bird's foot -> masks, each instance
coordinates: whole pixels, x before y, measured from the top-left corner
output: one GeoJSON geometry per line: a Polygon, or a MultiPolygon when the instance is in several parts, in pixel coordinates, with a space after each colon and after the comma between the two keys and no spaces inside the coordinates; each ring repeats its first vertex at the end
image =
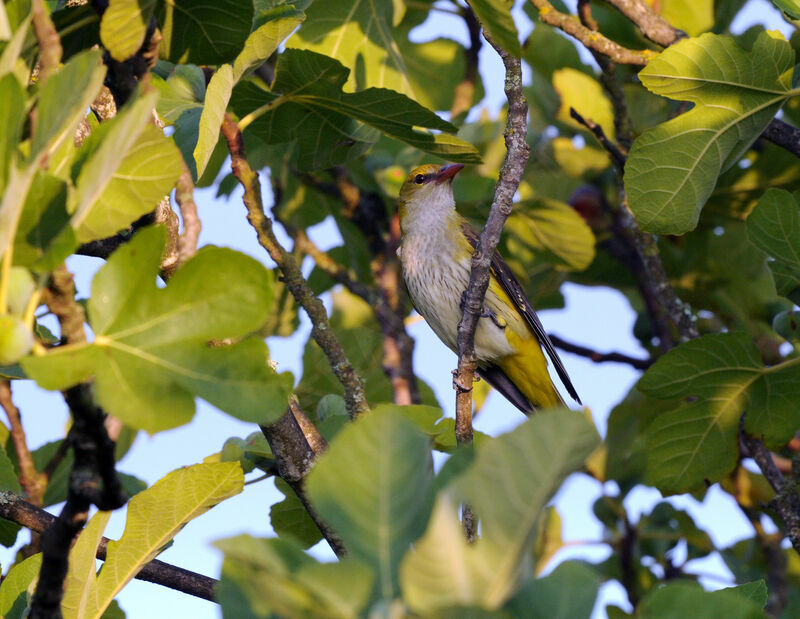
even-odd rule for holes
{"type": "MultiPolygon", "coordinates": [[[[483,305],[481,314],[479,314],[479,318],[490,318],[497,327],[501,329],[505,329],[507,325],[507,321],[496,314],[485,305],[483,305]]],[[[459,310],[463,313],[466,303],[466,290],[462,293],[459,305],[459,310]]]]}
{"type": "Polygon", "coordinates": [[[453,380],[453,388],[459,393],[467,393],[472,391],[472,386],[467,387],[461,383],[458,379],[458,370],[452,370],[453,380]]]}

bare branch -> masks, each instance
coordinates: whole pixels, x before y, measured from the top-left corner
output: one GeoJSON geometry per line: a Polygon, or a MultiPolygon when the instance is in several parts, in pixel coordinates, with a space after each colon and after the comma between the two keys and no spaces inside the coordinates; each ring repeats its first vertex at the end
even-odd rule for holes
{"type": "Polygon", "coordinates": [[[478,77],[478,67],[479,53],[482,43],[480,36],[481,30],[480,25],[471,8],[467,6],[462,9],[461,13],[468,30],[470,42],[469,47],[464,49],[465,54],[466,66],[463,80],[456,86],[450,113],[452,119],[472,108],[476,84],[478,77]]]}
{"type": "Polygon", "coordinates": [[[512,211],[514,195],[518,188],[528,160],[530,149],[526,141],[527,129],[527,104],[522,89],[521,65],[519,59],[498,46],[485,31],[484,36],[501,57],[506,68],[505,91],[508,101],[507,123],[505,133],[506,154],[500,173],[489,215],[472,258],[469,284],[464,295],[464,305],[462,318],[459,324],[457,341],[459,357],[458,367],[454,374],[454,385],[456,389],[456,437],[459,443],[469,443],[472,437],[472,387],[477,361],[474,345],[474,337],[490,276],[489,269],[492,256],[499,241],[504,223],[512,211]]]}
{"type": "Polygon", "coordinates": [[[275,457],[279,476],[288,483],[337,556],[342,557],[348,554],[339,536],[325,523],[321,520],[307,498],[304,488],[304,481],[316,458],[315,450],[310,445],[294,411],[290,408],[285,415],[272,424],[259,426],[268,442],[275,457]]]}
{"type": "Polygon", "coordinates": [[[541,21],[549,25],[560,29],[579,40],[589,49],[599,52],[619,64],[623,64],[645,66],[657,53],[650,50],[631,50],[620,45],[601,34],[583,25],[574,16],[559,12],[546,0],[530,0],[538,10],[541,21]]]}
{"type": "Polygon", "coordinates": [[[626,155],[620,151],[619,147],[606,136],[602,127],[590,119],[586,119],[573,108],[571,106],[570,111],[570,116],[578,122],[583,125],[593,134],[604,149],[611,155],[612,159],[620,174],[623,175],[626,159],[626,155]]]}
{"type": "Polygon", "coordinates": [[[774,118],[764,131],[762,137],[800,158],[800,129],[796,128],[781,120],[774,118]]]}
{"type": "Polygon", "coordinates": [[[237,123],[226,114],[222,126],[222,131],[231,153],[231,162],[233,173],[244,189],[243,200],[248,210],[248,220],[256,231],[259,242],[277,264],[283,275],[285,283],[297,302],[304,308],[312,323],[311,335],[326,355],[332,370],[344,388],[347,410],[352,418],[369,411],[362,380],[350,362],[330,326],[325,308],[310,288],[292,255],[282,247],[275,236],[271,220],[265,213],[258,175],[250,166],[246,158],[243,138],[237,123]]]}
{"type": "Polygon", "coordinates": [[[626,364],[636,369],[645,370],[654,363],[654,359],[640,359],[621,353],[616,352],[602,353],[583,346],[568,342],[556,335],[550,334],[550,338],[555,346],[565,351],[587,358],[596,363],[613,362],[626,364]]]}
{"type": "MultiPolygon", "coordinates": [[[[192,572],[179,567],[173,566],[158,560],[153,560],[145,565],[135,578],[157,584],[210,601],[214,601],[214,589],[218,583],[215,579],[192,572]]],[[[11,492],[3,491],[0,495],[0,517],[23,526],[36,533],[43,533],[56,521],[56,517],[26,501],[21,497],[11,492]]],[[[103,537],[99,546],[96,557],[102,560],[106,560],[108,538],[103,537]]]]}
{"type": "Polygon", "coordinates": [[[41,473],[36,470],[31,452],[28,447],[26,436],[23,428],[19,411],[13,402],[10,381],[0,381],[0,405],[5,411],[9,421],[12,441],[16,452],[20,475],[19,480],[22,487],[32,503],[38,506],[43,505],[43,498],[47,483],[47,478],[41,473]]]}
{"type": "Polygon", "coordinates": [[[32,10],[32,21],[35,34],[39,44],[39,83],[44,84],[47,80],[58,68],[61,61],[63,51],[60,38],[50,17],[48,9],[45,4],[44,0],[34,0],[32,10]]]}
{"type": "Polygon", "coordinates": [[[657,14],[651,7],[641,0],[606,0],[607,3],[613,6],[639,28],[644,36],[653,42],[664,47],[669,46],[688,36],[684,32],[675,28],[657,14]]]}
{"type": "Polygon", "coordinates": [[[197,210],[197,206],[194,200],[194,185],[192,181],[191,173],[183,160],[181,160],[183,170],[176,184],[175,199],[180,211],[183,224],[183,230],[179,240],[179,263],[184,263],[197,252],[198,241],[202,226],[197,210]]]}
{"type": "Polygon", "coordinates": [[[779,471],[774,462],[770,450],[758,439],[743,433],[741,433],[741,441],[749,456],[753,458],[764,476],[776,492],[775,498],[770,502],[783,520],[787,534],[795,550],[800,554],[800,499],[793,484],[788,484],[783,474],[779,471]]]}

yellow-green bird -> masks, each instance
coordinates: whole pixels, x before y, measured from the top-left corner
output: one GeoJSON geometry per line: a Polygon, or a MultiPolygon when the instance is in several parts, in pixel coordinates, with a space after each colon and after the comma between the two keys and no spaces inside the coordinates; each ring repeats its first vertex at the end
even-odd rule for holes
{"type": "MultiPolygon", "coordinates": [[[[472,254],[479,237],[477,231],[456,211],[452,185],[454,177],[463,167],[460,163],[442,166],[429,164],[412,170],[401,187],[399,212],[402,238],[398,252],[408,290],[413,304],[439,338],[451,349],[457,352],[457,329],[462,313],[462,296],[469,282],[472,254]]],[[[580,404],[580,399],[553,345],[519,283],[499,253],[495,252],[491,261],[490,281],[475,336],[475,348],[479,364],[478,373],[525,414],[564,403],[548,374],[546,352],[568,393],[580,404]]]]}

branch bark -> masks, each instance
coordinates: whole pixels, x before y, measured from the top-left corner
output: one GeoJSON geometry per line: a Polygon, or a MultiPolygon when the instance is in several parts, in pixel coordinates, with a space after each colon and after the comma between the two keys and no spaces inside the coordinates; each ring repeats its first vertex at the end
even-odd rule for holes
{"type": "Polygon", "coordinates": [[[540,20],[549,25],[558,28],[582,42],[588,49],[596,51],[606,56],[615,62],[622,64],[644,66],[657,54],[651,50],[632,50],[624,47],[580,23],[574,16],[562,13],[555,9],[551,3],[546,0],[531,0],[532,4],[538,9],[540,20]]]}
{"type": "MultiPolygon", "coordinates": [[[[304,488],[304,481],[318,455],[312,445],[316,440],[309,441],[294,412],[296,401],[283,417],[272,424],[260,426],[263,433],[269,444],[276,461],[278,473],[290,486],[336,555],[341,558],[347,554],[346,548],[338,536],[317,514],[307,499],[304,488]]],[[[319,443],[315,445],[320,449],[319,443]]]]}
{"type": "Polygon", "coordinates": [[[675,28],[662,18],[648,5],[640,0],[605,0],[637,26],[645,37],[664,48],[677,42],[682,38],[686,38],[686,33],[675,28]]]}
{"type": "Polygon", "coordinates": [[[297,302],[304,308],[312,323],[311,335],[324,352],[335,375],[345,389],[345,400],[349,415],[353,418],[369,410],[361,377],[349,361],[340,343],[331,329],[325,308],[310,288],[293,256],[282,247],[275,236],[271,220],[265,213],[258,174],[250,166],[246,157],[243,137],[237,123],[226,114],[221,128],[231,154],[232,172],[244,189],[243,200],[248,210],[248,220],[256,231],[259,242],[277,264],[283,275],[285,283],[297,302]]]}
{"type": "Polygon", "coordinates": [[[748,455],[754,459],[765,477],[775,491],[777,496],[770,502],[778,513],[785,524],[786,532],[796,552],[800,553],[800,498],[794,485],[787,483],[786,479],[776,466],[773,460],[770,450],[757,438],[741,433],[742,443],[748,451],[748,455]]]}

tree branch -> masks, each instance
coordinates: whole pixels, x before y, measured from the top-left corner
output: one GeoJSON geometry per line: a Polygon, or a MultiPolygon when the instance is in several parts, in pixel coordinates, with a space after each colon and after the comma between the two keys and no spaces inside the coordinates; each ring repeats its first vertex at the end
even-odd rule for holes
{"type": "Polygon", "coordinates": [[[312,322],[311,335],[326,355],[332,370],[345,389],[345,399],[348,412],[352,418],[369,411],[362,380],[350,362],[330,326],[325,308],[308,285],[292,255],[281,246],[274,234],[271,220],[265,212],[258,175],[250,166],[246,158],[243,138],[237,123],[226,114],[221,128],[231,153],[231,164],[233,173],[244,189],[243,200],[248,210],[248,220],[256,231],[259,242],[277,264],[283,275],[286,285],[296,300],[305,310],[312,322]]]}
{"type": "Polygon", "coordinates": [[[12,441],[16,452],[20,473],[19,480],[22,487],[33,504],[39,506],[43,505],[43,498],[47,483],[47,478],[41,473],[36,470],[31,452],[28,447],[26,436],[21,421],[21,415],[13,402],[10,381],[0,381],[0,405],[6,413],[10,424],[12,441]]]}
{"type": "Polygon", "coordinates": [[[269,444],[275,459],[280,477],[286,481],[293,490],[318,528],[337,556],[342,557],[347,554],[344,544],[338,536],[318,515],[307,499],[304,488],[304,479],[310,471],[317,455],[312,448],[290,406],[286,414],[275,422],[269,425],[260,426],[263,433],[269,444]]]}
{"type": "Polygon", "coordinates": [[[637,26],[645,37],[657,44],[666,47],[678,42],[682,38],[686,38],[686,33],[675,28],[662,18],[648,5],[640,0],[605,0],[637,26]]]}
{"type": "Polygon", "coordinates": [[[620,45],[601,34],[581,24],[574,16],[559,12],[546,0],[531,0],[532,4],[538,9],[540,20],[549,25],[560,29],[579,40],[589,49],[599,52],[619,64],[623,64],[645,66],[657,53],[650,50],[631,50],[620,45]]]}
{"type": "MultiPolygon", "coordinates": [[[[214,601],[214,589],[219,581],[157,560],[153,560],[143,566],[135,578],[157,584],[210,601],[214,601]]],[[[26,501],[21,497],[9,491],[1,491],[0,496],[0,517],[18,524],[36,533],[42,533],[57,521],[56,517],[26,501]]],[[[96,557],[105,561],[107,553],[108,538],[103,537],[97,551],[96,557]]]]}
{"type": "Polygon", "coordinates": [[[800,130],[779,119],[774,118],[763,132],[761,137],[768,140],[798,157],[800,157],[800,130]]]}
{"type": "Polygon", "coordinates": [[[454,375],[454,385],[456,389],[456,438],[460,444],[472,442],[472,387],[477,361],[474,345],[474,337],[490,276],[489,269],[492,256],[499,241],[504,223],[512,211],[514,194],[517,190],[529,157],[530,148],[526,141],[527,129],[527,104],[522,89],[521,65],[519,59],[504,50],[484,31],[484,36],[501,57],[506,68],[505,91],[508,101],[507,123],[505,133],[506,155],[500,173],[488,218],[472,257],[469,284],[465,292],[463,314],[458,326],[458,367],[454,375]]]}
{"type": "Polygon", "coordinates": [[[481,30],[480,25],[471,8],[467,6],[462,8],[461,13],[468,31],[470,43],[468,47],[464,49],[466,65],[463,80],[456,86],[450,113],[452,119],[459,115],[470,110],[472,106],[478,74],[479,53],[482,43],[480,36],[481,30]]]}
{"type": "Polygon", "coordinates": [[[764,476],[776,492],[776,496],[770,503],[778,513],[783,521],[789,538],[795,550],[800,554],[800,499],[793,484],[788,484],[785,477],[776,467],[769,449],[757,438],[741,433],[742,443],[746,449],[749,456],[753,458],[764,476]]]}
{"type": "Polygon", "coordinates": [[[587,358],[596,363],[613,362],[626,364],[636,369],[645,370],[654,363],[654,359],[641,359],[629,356],[625,354],[616,352],[605,353],[601,353],[586,347],[569,342],[556,335],[550,334],[550,338],[555,346],[565,351],[587,358]]]}
{"type": "Polygon", "coordinates": [[[198,245],[198,241],[202,226],[197,210],[197,206],[194,200],[194,186],[190,172],[185,161],[181,160],[183,170],[177,181],[175,191],[175,199],[180,211],[183,224],[183,231],[179,239],[179,264],[184,263],[196,253],[198,245]]]}
{"type": "Polygon", "coordinates": [[[621,177],[623,173],[626,160],[626,155],[621,151],[617,145],[606,136],[602,127],[590,119],[586,119],[572,107],[570,109],[570,116],[578,122],[583,125],[593,134],[600,144],[610,155],[621,177]]]}

